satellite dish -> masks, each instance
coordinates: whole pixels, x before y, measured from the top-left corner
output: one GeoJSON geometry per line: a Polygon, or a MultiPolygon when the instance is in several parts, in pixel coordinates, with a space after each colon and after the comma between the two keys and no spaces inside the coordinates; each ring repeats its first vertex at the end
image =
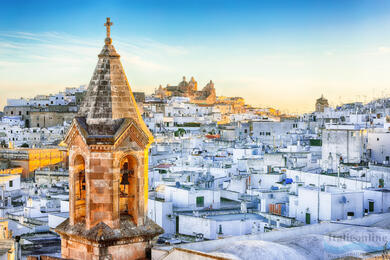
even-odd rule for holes
{"type": "Polygon", "coordinates": [[[347,200],[345,196],[343,196],[341,197],[339,202],[343,204],[344,204],[348,201],[347,200]]]}

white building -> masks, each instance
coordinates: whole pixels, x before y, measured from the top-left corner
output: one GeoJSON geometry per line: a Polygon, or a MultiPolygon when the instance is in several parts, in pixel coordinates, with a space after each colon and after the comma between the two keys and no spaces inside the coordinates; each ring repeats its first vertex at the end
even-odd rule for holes
{"type": "Polygon", "coordinates": [[[370,161],[382,164],[390,164],[390,133],[388,130],[382,129],[372,129],[374,130],[369,129],[367,135],[367,152],[370,159],[370,161]]]}
{"type": "Polygon", "coordinates": [[[264,189],[269,190],[272,188],[271,187],[275,186],[277,182],[282,182],[285,178],[285,174],[275,173],[264,173],[262,174],[251,174],[250,177],[250,188],[255,189],[264,189]]]}
{"type": "Polygon", "coordinates": [[[32,98],[9,99],[7,99],[7,106],[22,106],[43,107],[51,106],[55,105],[58,106],[67,105],[72,102],[75,102],[76,98],[75,97],[76,93],[80,93],[85,91],[85,86],[81,86],[77,88],[66,88],[66,92],[60,92],[56,94],[48,95],[37,95],[36,97],[32,98]]]}
{"type": "Polygon", "coordinates": [[[390,190],[386,189],[366,189],[368,190],[364,190],[364,211],[369,214],[372,213],[383,213],[390,212],[390,190]]]}
{"type": "Polygon", "coordinates": [[[318,186],[316,187],[325,186],[332,186],[341,187],[348,190],[360,191],[367,188],[374,187],[370,181],[370,178],[362,177],[364,178],[355,177],[347,178],[335,176],[324,174],[319,174],[288,169],[286,171],[286,177],[292,179],[294,183],[299,182],[297,183],[302,183],[307,186],[318,186]]]}
{"type": "Polygon", "coordinates": [[[366,147],[365,130],[357,130],[352,128],[346,130],[344,126],[342,128],[324,129],[322,133],[322,169],[328,171],[333,172],[337,172],[340,163],[354,163],[358,164],[366,159],[366,147]]]}
{"type": "Polygon", "coordinates": [[[369,164],[369,168],[367,171],[367,173],[364,178],[371,183],[372,187],[377,188],[390,188],[390,167],[387,165],[381,165],[369,164]]]}
{"type": "Polygon", "coordinates": [[[176,232],[176,218],[173,213],[173,203],[171,202],[167,202],[162,199],[154,198],[150,198],[148,201],[148,217],[154,221],[157,224],[163,228],[165,232],[164,234],[175,234],[176,232]]]}
{"type": "Polygon", "coordinates": [[[8,175],[0,175],[0,189],[4,191],[4,192],[8,192],[12,193],[13,192],[20,191],[21,186],[20,175],[16,174],[12,174],[8,175]]]}
{"type": "Polygon", "coordinates": [[[255,234],[264,232],[264,227],[268,225],[268,224],[264,218],[256,214],[238,213],[240,214],[231,214],[217,215],[201,216],[185,215],[183,214],[179,215],[179,233],[185,235],[194,236],[197,234],[203,234],[203,237],[207,239],[215,239],[232,236],[255,234]]]}
{"type": "Polygon", "coordinates": [[[23,121],[21,116],[3,116],[1,119],[1,125],[15,126],[24,127],[24,121],[23,121]]]}
{"type": "Polygon", "coordinates": [[[60,203],[60,212],[49,213],[48,216],[48,225],[49,227],[54,229],[55,228],[69,217],[69,200],[61,200],[60,203]]]}
{"type": "Polygon", "coordinates": [[[214,209],[219,208],[220,204],[220,191],[204,189],[197,189],[194,187],[189,188],[183,187],[174,187],[166,186],[164,190],[164,200],[167,202],[172,202],[173,207],[189,208],[193,209],[214,208],[214,209]]]}
{"type": "Polygon", "coordinates": [[[36,146],[49,145],[61,141],[67,125],[61,126],[57,126],[46,128],[40,128],[36,127],[32,128],[25,128],[20,126],[9,124],[0,123],[0,142],[3,142],[7,144],[13,143],[14,147],[18,147],[26,143],[31,147],[36,146]]]}
{"type": "Polygon", "coordinates": [[[338,187],[326,186],[323,189],[307,185],[306,187],[299,187],[297,195],[290,195],[289,202],[289,217],[292,217],[304,223],[309,224],[317,223],[319,221],[334,221],[352,218],[362,218],[364,211],[363,207],[364,191],[350,191],[337,188],[338,187]]]}
{"type": "Polygon", "coordinates": [[[268,121],[250,121],[251,129],[251,136],[265,144],[275,146],[284,146],[290,143],[291,139],[289,136],[290,131],[294,129],[298,128],[298,123],[291,121],[278,122],[268,121]]]}

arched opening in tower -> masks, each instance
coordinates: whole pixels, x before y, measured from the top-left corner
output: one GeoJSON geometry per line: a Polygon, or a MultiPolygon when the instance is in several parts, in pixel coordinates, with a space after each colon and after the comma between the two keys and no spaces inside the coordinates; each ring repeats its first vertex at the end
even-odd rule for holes
{"type": "Polygon", "coordinates": [[[84,159],[81,155],[77,155],[74,161],[74,172],[73,170],[74,178],[74,183],[75,205],[75,221],[83,220],[85,218],[86,212],[86,182],[85,167],[85,163],[84,159]]]}
{"type": "Polygon", "coordinates": [[[119,193],[120,203],[119,207],[121,215],[128,215],[132,217],[134,222],[138,221],[137,220],[136,210],[137,192],[137,161],[133,156],[129,155],[122,159],[120,166],[120,184],[119,193]]]}

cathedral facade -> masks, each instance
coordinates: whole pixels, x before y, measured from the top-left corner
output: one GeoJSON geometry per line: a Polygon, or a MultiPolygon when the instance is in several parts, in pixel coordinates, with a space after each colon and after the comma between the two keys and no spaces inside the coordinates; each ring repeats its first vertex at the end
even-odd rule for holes
{"type": "Polygon", "coordinates": [[[315,108],[315,112],[324,112],[325,108],[329,107],[328,101],[322,94],[321,97],[316,100],[315,108]]]}
{"type": "Polygon", "coordinates": [[[190,81],[187,81],[185,76],[182,80],[177,86],[172,86],[168,85],[164,88],[160,85],[158,89],[156,89],[155,94],[156,97],[163,98],[174,96],[189,97],[192,103],[205,104],[215,104],[217,99],[214,84],[211,80],[206,85],[202,90],[198,91],[197,80],[196,82],[193,76],[190,81]]]}

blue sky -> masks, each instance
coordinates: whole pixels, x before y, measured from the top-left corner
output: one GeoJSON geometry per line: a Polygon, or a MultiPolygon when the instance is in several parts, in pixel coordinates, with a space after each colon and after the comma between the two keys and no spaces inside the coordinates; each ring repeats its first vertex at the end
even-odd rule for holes
{"type": "Polygon", "coordinates": [[[273,106],[289,112],[301,112],[313,110],[315,99],[323,93],[332,104],[360,99],[364,101],[374,97],[390,94],[390,1],[376,0],[280,1],[276,0],[262,1],[168,1],[10,1],[0,0],[0,107],[4,106],[7,98],[28,97],[38,94],[54,93],[64,88],[88,83],[97,60],[97,55],[103,45],[105,34],[104,19],[110,16],[114,24],[112,31],[113,43],[120,55],[133,91],[143,91],[150,93],[160,84],[177,84],[183,75],[197,79],[201,88],[211,79],[215,82],[218,95],[243,96],[250,104],[258,106],[273,106]]]}

